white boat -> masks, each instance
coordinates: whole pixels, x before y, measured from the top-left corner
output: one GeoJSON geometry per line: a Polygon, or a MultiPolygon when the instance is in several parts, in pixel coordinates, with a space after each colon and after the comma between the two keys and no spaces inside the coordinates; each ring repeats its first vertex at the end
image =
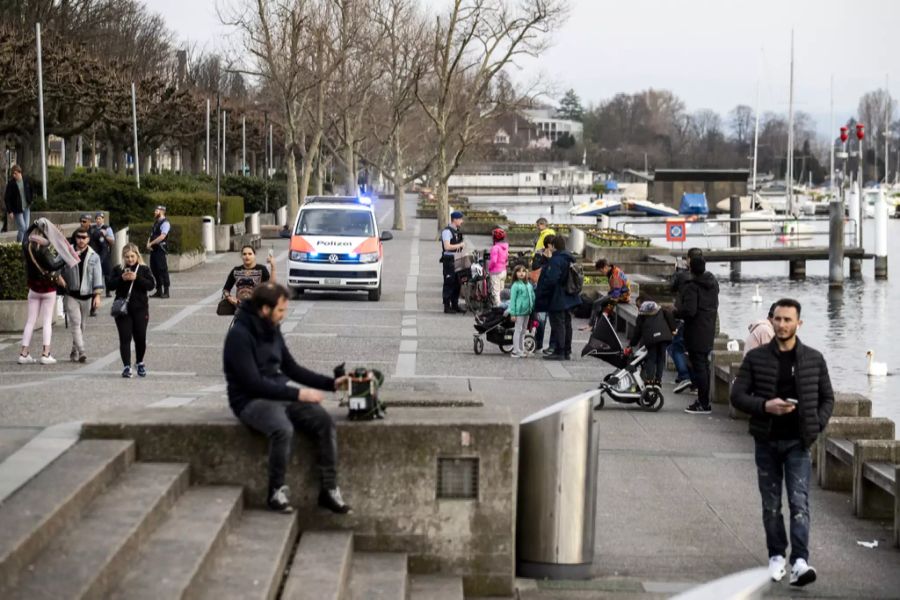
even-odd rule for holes
{"type": "Polygon", "coordinates": [[[628,211],[629,210],[638,212],[642,212],[649,216],[679,216],[679,211],[667,205],[646,200],[629,199],[623,202],[628,211]]]}
{"type": "Polygon", "coordinates": [[[582,203],[569,209],[569,213],[574,216],[596,216],[607,215],[622,209],[622,198],[618,196],[602,197],[589,202],[582,203]]]}

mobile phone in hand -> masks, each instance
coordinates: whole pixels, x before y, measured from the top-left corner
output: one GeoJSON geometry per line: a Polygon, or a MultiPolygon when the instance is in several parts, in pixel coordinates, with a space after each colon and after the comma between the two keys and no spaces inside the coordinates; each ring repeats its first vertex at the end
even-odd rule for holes
{"type": "Polygon", "coordinates": [[[792,398],[786,398],[785,401],[794,405],[798,405],[798,399],[792,398]]]}
{"type": "Polygon", "coordinates": [[[272,247],[269,247],[268,252],[268,257],[271,258],[274,256],[274,252],[272,247]]]}

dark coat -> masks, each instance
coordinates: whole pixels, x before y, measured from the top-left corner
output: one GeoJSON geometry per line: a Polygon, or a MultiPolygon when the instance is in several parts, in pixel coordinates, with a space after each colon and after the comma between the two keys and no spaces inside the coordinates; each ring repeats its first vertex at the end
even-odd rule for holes
{"type": "MultiPolygon", "coordinates": [[[[776,397],[779,364],[777,340],[751,350],[745,357],[732,387],[730,400],[733,406],[751,415],[749,431],[756,439],[767,440],[772,428],[773,416],[765,411],[765,402],[776,397]]],[[[798,338],[796,345],[796,367],[795,376],[801,432],[805,446],[810,446],[827,425],[833,410],[834,396],[826,363],[821,353],[802,344],[798,338]]]]}
{"type": "Polygon", "coordinates": [[[647,313],[639,312],[632,335],[629,341],[630,346],[636,347],[640,344],[647,346],[662,343],[670,343],[673,338],[673,332],[676,328],[675,320],[670,310],[656,306],[655,310],[647,313]]]}
{"type": "Polygon", "coordinates": [[[535,294],[535,310],[539,312],[558,312],[570,310],[581,303],[580,295],[574,295],[566,293],[565,286],[568,275],[569,265],[575,262],[574,258],[566,249],[554,253],[547,264],[542,268],[535,294]]]}
{"type": "Polygon", "coordinates": [[[110,277],[109,290],[115,293],[115,298],[127,298],[131,287],[131,295],[128,302],[128,311],[138,312],[147,310],[149,305],[147,293],[155,288],[155,281],[149,267],[145,265],[137,265],[137,277],[133,282],[127,281],[122,278],[124,266],[120,265],[115,267],[110,277]]]}
{"type": "Polygon", "coordinates": [[[684,321],[684,336],[686,349],[690,352],[710,352],[713,348],[715,335],[718,303],[719,285],[714,275],[707,271],[700,275],[695,275],[688,281],[681,286],[676,303],[675,317],[684,321]]]}
{"type": "Polygon", "coordinates": [[[3,199],[6,213],[12,213],[19,214],[23,213],[26,206],[30,206],[33,202],[33,189],[29,179],[23,177],[26,204],[23,205],[17,184],[14,178],[10,178],[6,186],[3,199]]]}
{"type": "Polygon", "coordinates": [[[334,377],[317,374],[297,364],[289,351],[279,328],[271,325],[258,315],[255,308],[246,301],[240,305],[233,324],[226,337],[223,356],[224,368],[230,407],[236,416],[254,399],[298,401],[298,389],[287,385],[292,380],[307,386],[323,390],[334,391],[334,377]]]}

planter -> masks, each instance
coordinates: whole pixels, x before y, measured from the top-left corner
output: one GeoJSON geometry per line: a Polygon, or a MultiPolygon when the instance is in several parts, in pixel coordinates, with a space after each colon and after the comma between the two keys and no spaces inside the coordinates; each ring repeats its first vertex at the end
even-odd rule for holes
{"type": "MultiPolygon", "coordinates": [[[[187,271],[206,262],[206,252],[193,251],[182,254],[169,254],[167,258],[168,272],[174,273],[187,271]]],[[[144,254],[143,257],[145,264],[149,265],[149,255],[144,254]]]]}
{"type": "Polygon", "coordinates": [[[215,225],[215,251],[218,253],[226,252],[230,251],[231,241],[231,225],[215,225]]]}
{"type": "MultiPolygon", "coordinates": [[[[27,318],[27,300],[5,300],[0,302],[0,332],[7,333],[21,333],[25,326],[27,318]]],[[[35,326],[35,331],[41,329],[41,321],[39,318],[35,326]]],[[[54,325],[59,319],[56,314],[56,310],[54,307],[54,325]]]]}

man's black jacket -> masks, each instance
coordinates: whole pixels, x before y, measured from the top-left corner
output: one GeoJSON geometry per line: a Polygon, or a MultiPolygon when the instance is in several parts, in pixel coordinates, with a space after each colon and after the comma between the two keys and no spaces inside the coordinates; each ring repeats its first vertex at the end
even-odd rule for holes
{"type": "Polygon", "coordinates": [[[680,286],[675,308],[675,317],[684,320],[684,334],[685,346],[688,351],[701,352],[710,352],[713,348],[715,336],[719,289],[718,281],[712,273],[707,271],[700,275],[694,275],[680,286]]]}
{"type": "MultiPolygon", "coordinates": [[[[749,431],[756,439],[767,440],[771,430],[773,415],[765,411],[765,401],[775,398],[779,366],[777,340],[772,340],[769,344],[753,349],[745,356],[731,391],[731,405],[751,415],[749,431]]],[[[796,363],[795,376],[801,432],[804,444],[809,447],[827,424],[833,410],[834,396],[826,363],[821,353],[802,344],[798,338],[796,345],[796,363]]]]}
{"type": "Polygon", "coordinates": [[[257,399],[296,401],[298,397],[298,390],[287,385],[291,380],[309,387],[330,391],[334,389],[334,378],[318,374],[298,365],[290,354],[280,330],[260,317],[253,306],[245,301],[238,311],[233,325],[226,336],[224,351],[224,367],[229,403],[235,415],[239,414],[250,401],[257,399]]]}

